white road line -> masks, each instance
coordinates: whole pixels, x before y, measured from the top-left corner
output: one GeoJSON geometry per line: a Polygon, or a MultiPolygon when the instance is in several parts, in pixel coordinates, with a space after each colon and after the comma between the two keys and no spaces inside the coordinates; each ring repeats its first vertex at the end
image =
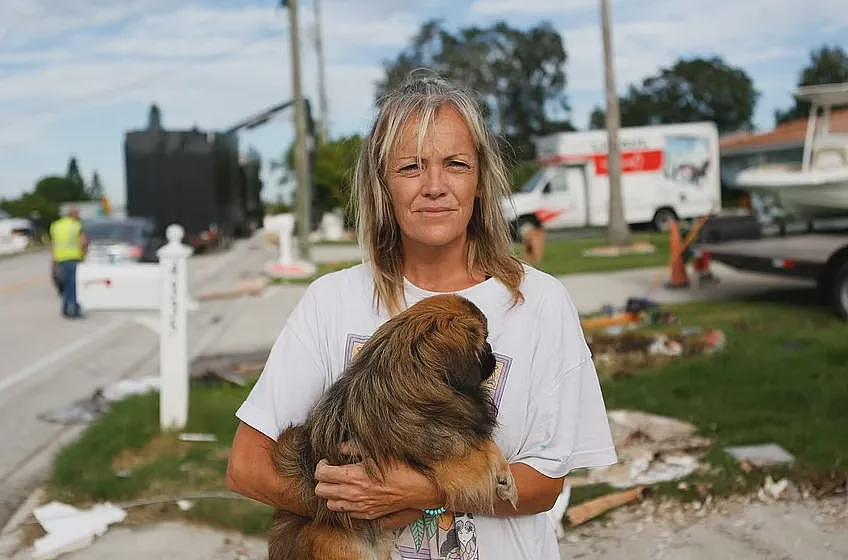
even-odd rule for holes
{"type": "Polygon", "coordinates": [[[25,379],[29,378],[34,374],[85,346],[103,336],[112,332],[121,324],[126,321],[122,319],[110,321],[100,329],[89,334],[45,356],[38,361],[22,369],[8,377],[0,379],[0,392],[25,379]]]}

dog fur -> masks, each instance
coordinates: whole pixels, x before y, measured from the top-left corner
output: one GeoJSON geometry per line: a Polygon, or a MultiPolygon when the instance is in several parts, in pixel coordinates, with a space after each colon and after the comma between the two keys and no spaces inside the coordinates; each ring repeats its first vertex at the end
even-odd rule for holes
{"type": "Polygon", "coordinates": [[[361,459],[341,453],[340,444],[349,442],[367,462],[363,463],[374,478],[391,463],[404,462],[432,479],[446,498],[446,506],[452,511],[493,512],[496,498],[516,505],[517,494],[509,466],[491,436],[496,423],[496,408],[482,383],[493,373],[496,361],[486,340],[488,333],[485,315],[472,303],[457,295],[439,295],[421,301],[383,324],[367,342],[336,383],[325,392],[303,425],[285,429],[273,450],[274,465],[280,477],[298,480],[302,501],[312,517],[304,518],[282,510],[276,512],[269,538],[269,560],[386,560],[391,552],[393,533],[380,530],[379,521],[356,520],[344,513],[330,511],[314,493],[316,464],[324,457],[332,465],[350,464],[361,459]]]}

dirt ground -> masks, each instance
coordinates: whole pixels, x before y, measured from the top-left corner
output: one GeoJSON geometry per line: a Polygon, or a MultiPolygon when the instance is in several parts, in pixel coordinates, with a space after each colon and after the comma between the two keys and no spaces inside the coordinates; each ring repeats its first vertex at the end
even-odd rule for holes
{"type": "Polygon", "coordinates": [[[568,530],[560,548],[562,559],[621,560],[711,560],[715,559],[834,560],[848,558],[848,497],[842,496],[819,500],[801,498],[776,502],[765,502],[755,496],[733,498],[716,503],[673,504],[669,502],[649,501],[613,512],[608,518],[596,523],[568,530]]]}
{"type": "MultiPolygon", "coordinates": [[[[796,498],[774,502],[752,497],[733,497],[719,502],[681,504],[676,502],[651,500],[613,512],[605,519],[569,530],[561,543],[561,557],[565,560],[715,560],[759,559],[776,560],[835,560],[848,558],[848,497],[840,496],[819,500],[796,498]]],[[[109,559],[140,560],[169,557],[178,549],[182,560],[258,560],[266,558],[265,540],[179,522],[169,521],[142,525],[116,525],[88,548],[63,556],[66,560],[105,560],[109,559]]],[[[19,550],[9,555],[14,560],[31,559],[31,550],[19,550]]],[[[0,546],[0,556],[11,553],[0,546]]]]}

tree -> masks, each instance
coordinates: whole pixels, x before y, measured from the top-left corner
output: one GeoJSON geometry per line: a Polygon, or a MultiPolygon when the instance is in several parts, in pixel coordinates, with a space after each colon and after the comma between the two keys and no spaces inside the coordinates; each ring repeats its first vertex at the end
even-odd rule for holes
{"type": "Polygon", "coordinates": [[[67,177],[48,176],[39,180],[36,184],[34,190],[34,194],[54,203],[81,201],[88,200],[88,196],[81,181],[74,180],[67,177]]]}
{"type": "Polygon", "coordinates": [[[84,181],[80,172],[78,166],[76,158],[72,156],[69,161],[66,173],[66,178],[71,181],[80,185],[84,188],[84,181]]]}
{"type": "MultiPolygon", "coordinates": [[[[313,185],[312,198],[312,210],[313,224],[317,224],[323,214],[328,211],[341,207],[346,207],[349,197],[353,171],[362,143],[362,138],[358,134],[329,141],[316,147],[314,158],[314,166],[312,172],[313,185]]],[[[272,162],[272,168],[279,168],[284,167],[290,170],[294,167],[293,146],[288,149],[281,161],[272,162]]],[[[280,182],[288,182],[288,177],[284,176],[280,182]]]]}
{"type": "Polygon", "coordinates": [[[424,23],[409,47],[392,60],[384,62],[385,78],[378,83],[378,98],[400,84],[412,70],[423,67],[430,68],[447,79],[470,88],[478,93],[481,104],[498,131],[512,144],[518,160],[534,157],[533,136],[574,129],[567,119],[569,108],[565,95],[566,76],[564,68],[567,57],[560,35],[546,22],[524,31],[514,28],[503,22],[484,28],[473,26],[451,33],[443,28],[440,21],[432,20],[424,23]]]}
{"type": "Polygon", "coordinates": [[[103,198],[105,193],[98,173],[97,171],[94,171],[90,184],[87,190],[87,197],[92,200],[99,200],[103,198]]]}
{"type": "MultiPolygon", "coordinates": [[[[639,87],[630,85],[620,104],[622,126],[631,126],[702,121],[714,121],[721,133],[753,128],[752,118],[758,94],[751,80],[743,70],[728,65],[719,57],[678,60],[671,68],[662,68],[657,75],[646,78],[639,87]]],[[[596,109],[592,113],[590,124],[600,128],[604,121],[603,111],[596,109]]]]}
{"type": "Polygon", "coordinates": [[[588,128],[593,130],[605,128],[605,111],[601,107],[597,106],[592,109],[589,119],[588,128]]]}
{"type": "MultiPolygon", "coordinates": [[[[816,85],[848,82],[848,54],[839,46],[823,46],[817,50],[810,51],[810,63],[800,72],[798,86],[816,85]]],[[[788,121],[807,117],[810,109],[810,103],[796,99],[793,107],[783,111],[779,110],[775,111],[775,120],[778,125],[788,121]]]]}

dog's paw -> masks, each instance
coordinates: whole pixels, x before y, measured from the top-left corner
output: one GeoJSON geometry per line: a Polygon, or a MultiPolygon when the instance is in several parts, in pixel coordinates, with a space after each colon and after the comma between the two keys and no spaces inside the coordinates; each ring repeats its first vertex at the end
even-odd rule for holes
{"type": "Polygon", "coordinates": [[[497,473],[496,478],[497,484],[496,489],[496,493],[499,499],[503,501],[508,501],[513,507],[515,509],[517,508],[518,498],[517,490],[513,476],[509,468],[507,468],[497,473]]]}

